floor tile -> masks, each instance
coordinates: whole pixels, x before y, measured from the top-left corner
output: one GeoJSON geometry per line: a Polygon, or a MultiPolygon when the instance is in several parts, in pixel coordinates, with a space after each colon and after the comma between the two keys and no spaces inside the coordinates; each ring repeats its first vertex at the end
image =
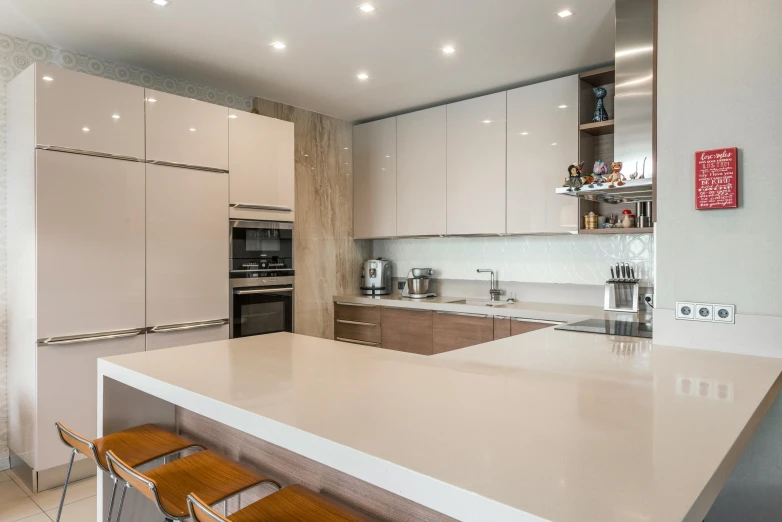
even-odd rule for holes
{"type": "MultiPolygon", "coordinates": [[[[83,522],[91,520],[95,520],[97,512],[97,497],[93,496],[64,506],[60,522],[83,522]]],[[[53,521],[57,516],[57,508],[46,512],[46,513],[53,521]]]]}
{"type": "Polygon", "coordinates": [[[0,471],[0,483],[6,482],[12,480],[9,474],[5,471],[0,471]]]}
{"type": "Polygon", "coordinates": [[[18,521],[19,522],[52,522],[52,521],[45,513],[41,512],[41,513],[35,515],[31,517],[25,518],[18,521]]]}
{"type": "MultiPolygon", "coordinates": [[[[65,505],[97,495],[97,482],[95,477],[71,483],[68,487],[65,501],[65,505]]],[[[58,508],[62,493],[62,486],[54,489],[48,490],[31,496],[32,499],[43,511],[47,511],[58,508]]]]}
{"type": "Polygon", "coordinates": [[[33,496],[33,494],[26,484],[11,470],[6,471],[11,478],[23,491],[27,496],[33,496]]]}
{"type": "Polygon", "coordinates": [[[14,481],[7,481],[0,484],[0,522],[14,522],[42,513],[41,509],[36,505],[14,481]]]}

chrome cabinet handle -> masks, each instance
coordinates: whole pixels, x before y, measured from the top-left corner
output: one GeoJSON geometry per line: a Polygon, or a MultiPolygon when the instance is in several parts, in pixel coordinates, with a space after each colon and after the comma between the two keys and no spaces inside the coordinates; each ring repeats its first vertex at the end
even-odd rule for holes
{"type": "Polygon", "coordinates": [[[345,320],[337,319],[338,323],[355,325],[364,326],[377,326],[377,323],[373,323],[356,321],[345,320]]]}
{"type": "Polygon", "coordinates": [[[134,329],[130,330],[124,330],[78,336],[53,337],[39,340],[38,344],[50,346],[74,344],[88,342],[94,342],[115,339],[134,337],[143,333],[144,329],[134,329]]]}
{"type": "Polygon", "coordinates": [[[47,145],[37,145],[35,149],[66,153],[90,156],[102,158],[114,159],[126,161],[139,162],[144,162],[144,160],[136,157],[127,156],[105,153],[74,148],[62,147],[47,145]]]}
{"type": "Polygon", "coordinates": [[[483,314],[478,314],[459,312],[439,311],[435,312],[438,314],[445,315],[452,315],[461,316],[476,317],[485,318],[489,317],[489,315],[483,314]]]}
{"type": "Polygon", "coordinates": [[[375,308],[379,305],[367,304],[356,303],[340,302],[336,302],[337,305],[345,306],[360,307],[373,308],[375,308]]]}
{"type": "Polygon", "coordinates": [[[219,173],[229,173],[229,170],[213,167],[202,166],[159,160],[147,160],[146,163],[154,165],[165,166],[187,169],[196,170],[219,173]]]}
{"type": "Polygon", "coordinates": [[[241,290],[236,290],[233,292],[237,295],[263,294],[276,293],[288,293],[293,292],[293,287],[287,287],[283,288],[273,288],[263,289],[241,290]]]}
{"type": "Polygon", "coordinates": [[[534,323],[547,324],[556,325],[565,324],[564,322],[558,321],[554,321],[535,319],[531,319],[515,317],[510,318],[515,321],[522,322],[529,322],[534,323]]]}
{"type": "Polygon", "coordinates": [[[292,212],[293,210],[289,207],[269,205],[260,205],[244,203],[231,203],[230,207],[239,209],[256,210],[263,210],[285,212],[292,212]]]}
{"type": "Polygon", "coordinates": [[[370,346],[377,346],[380,344],[376,342],[363,341],[345,338],[339,337],[337,337],[336,340],[349,343],[370,346]]]}
{"type": "Polygon", "coordinates": [[[220,320],[210,321],[189,323],[157,326],[150,328],[149,332],[156,333],[164,333],[182,331],[194,329],[216,327],[228,324],[228,319],[222,319],[220,320]]]}

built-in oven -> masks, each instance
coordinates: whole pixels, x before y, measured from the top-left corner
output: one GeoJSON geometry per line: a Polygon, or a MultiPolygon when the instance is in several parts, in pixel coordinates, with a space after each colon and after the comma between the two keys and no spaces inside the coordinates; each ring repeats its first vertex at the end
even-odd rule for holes
{"type": "Polygon", "coordinates": [[[292,332],[294,325],[294,284],[295,274],[293,264],[293,224],[288,222],[232,220],[230,235],[231,260],[230,283],[231,288],[230,317],[230,338],[237,338],[285,331],[292,332]]]}

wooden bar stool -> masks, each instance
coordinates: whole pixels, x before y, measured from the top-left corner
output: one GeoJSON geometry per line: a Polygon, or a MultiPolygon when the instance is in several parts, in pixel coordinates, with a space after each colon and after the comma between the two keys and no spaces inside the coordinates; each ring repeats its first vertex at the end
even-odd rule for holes
{"type": "Polygon", "coordinates": [[[194,522],[309,522],[313,521],[326,522],[365,522],[373,520],[342,504],[307,489],[299,485],[290,485],[244,508],[225,518],[221,516],[213,510],[195,494],[190,494],[187,498],[190,515],[194,522]]]}
{"type": "Polygon", "coordinates": [[[279,489],[280,484],[210,450],[205,450],[142,473],[122,460],[110,450],[106,455],[109,471],[126,482],[120,497],[116,522],[119,522],[126,492],[132,486],[152,501],[168,522],[183,520],[189,517],[187,495],[193,491],[208,505],[214,505],[260,484],[271,483],[279,489]]]}
{"type": "MultiPolygon", "coordinates": [[[[109,473],[106,455],[108,451],[112,451],[119,455],[134,467],[143,465],[158,459],[167,457],[181,452],[187,449],[196,449],[203,450],[203,447],[175,434],[151,424],[144,425],[118,432],[93,440],[83,437],[67,427],[61,422],[55,422],[61,441],[72,450],[62,495],[59,506],[56,521],[59,522],[64,503],[70,475],[75,456],[78,451],[95,462],[100,470],[109,473]]],[[[106,522],[110,519],[117,487],[117,477],[112,475],[113,487],[106,522]]]]}

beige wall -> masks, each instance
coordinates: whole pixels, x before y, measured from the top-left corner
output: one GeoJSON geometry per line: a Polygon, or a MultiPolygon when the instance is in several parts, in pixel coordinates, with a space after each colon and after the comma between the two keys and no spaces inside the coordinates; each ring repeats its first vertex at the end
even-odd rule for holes
{"type": "Polygon", "coordinates": [[[361,262],[371,254],[371,241],[356,241],[352,239],[353,182],[352,171],[352,123],[299,108],[256,97],[252,109],[259,114],[295,122],[295,155],[296,219],[294,233],[294,264],[296,272],[295,333],[333,339],[333,295],[358,292],[361,262]]]}

